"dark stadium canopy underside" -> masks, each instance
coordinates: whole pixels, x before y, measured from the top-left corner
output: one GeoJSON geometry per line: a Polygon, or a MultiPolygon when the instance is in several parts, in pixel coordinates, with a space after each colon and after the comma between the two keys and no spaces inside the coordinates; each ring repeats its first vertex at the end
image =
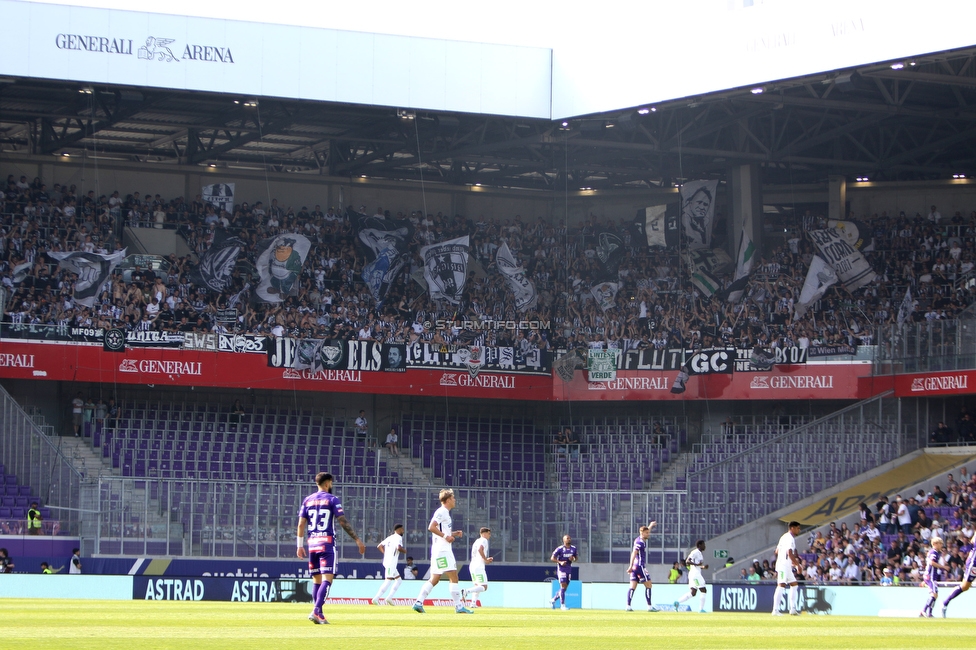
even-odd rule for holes
{"type": "Polygon", "coordinates": [[[685,179],[723,176],[731,165],[761,164],[765,182],[776,184],[822,182],[830,173],[881,180],[917,180],[976,174],[976,52],[975,48],[777,82],[746,88],[605,114],[553,121],[176,91],[81,84],[77,82],[0,78],[0,151],[50,155],[95,155],[109,159],[181,165],[210,165],[339,176],[438,181],[457,184],[561,190],[670,186],[685,179]]]}

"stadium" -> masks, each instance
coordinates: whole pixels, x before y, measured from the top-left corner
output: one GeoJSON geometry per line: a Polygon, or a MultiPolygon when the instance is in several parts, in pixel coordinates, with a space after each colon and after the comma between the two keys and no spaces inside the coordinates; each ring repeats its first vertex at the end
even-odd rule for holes
{"type": "Polygon", "coordinates": [[[13,643],[35,644],[34,617],[63,619],[70,643],[107,647],[146,635],[170,645],[298,645],[316,630],[305,621],[312,600],[350,640],[429,639],[430,627],[480,636],[489,647],[533,647],[571,631],[570,647],[603,647],[607,629],[636,638],[658,619],[671,635],[650,643],[726,647],[792,645],[816,633],[828,648],[882,644],[859,617],[879,618],[906,645],[944,645],[968,630],[976,536],[976,425],[970,395],[976,393],[976,62],[971,3],[749,0],[632,3],[625,12],[554,13],[547,7],[503,2],[489,12],[437,2],[418,12],[383,2],[357,7],[176,2],[148,11],[110,0],[0,0],[7,35],[0,44],[0,534],[0,596],[11,614],[13,643]],[[335,582],[319,599],[318,572],[295,552],[327,530],[335,582]],[[318,530],[307,504],[321,471],[340,506],[318,530]],[[461,587],[428,585],[440,572],[447,545],[461,587]],[[481,534],[491,583],[468,565],[481,534]]]}

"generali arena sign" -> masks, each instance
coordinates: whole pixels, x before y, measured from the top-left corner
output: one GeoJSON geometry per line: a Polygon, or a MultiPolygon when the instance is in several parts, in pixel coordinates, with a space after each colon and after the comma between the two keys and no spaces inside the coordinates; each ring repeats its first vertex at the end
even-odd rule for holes
{"type": "MultiPolygon", "coordinates": [[[[686,380],[684,392],[673,392],[679,370],[617,370],[615,379],[603,382],[587,382],[587,373],[578,369],[569,383],[554,375],[509,373],[468,367],[410,368],[400,373],[351,370],[299,370],[269,365],[266,355],[191,349],[128,347],[123,353],[106,351],[101,345],[78,343],[38,343],[0,340],[0,378],[10,378],[109,383],[321,391],[334,392],[557,401],[679,400],[714,399],[734,400],[827,399],[864,399],[890,387],[889,378],[871,378],[871,364],[852,362],[813,362],[801,365],[778,365],[766,372],[743,372],[694,375],[686,380]]],[[[965,392],[967,386],[976,386],[966,372],[927,376],[919,384],[908,377],[904,394],[918,395],[910,387],[917,384],[927,392],[940,391],[965,392]]]]}
{"type": "Polygon", "coordinates": [[[961,370],[935,373],[899,375],[895,377],[895,395],[901,397],[909,397],[963,394],[976,393],[976,370],[961,370]]]}

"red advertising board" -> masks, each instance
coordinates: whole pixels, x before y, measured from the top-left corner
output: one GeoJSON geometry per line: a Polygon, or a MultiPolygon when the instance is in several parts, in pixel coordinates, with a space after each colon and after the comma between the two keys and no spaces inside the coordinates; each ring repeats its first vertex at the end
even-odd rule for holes
{"type": "MultiPolygon", "coordinates": [[[[410,369],[405,372],[375,372],[351,370],[311,371],[269,367],[266,355],[167,348],[127,348],[124,353],[106,352],[99,344],[37,343],[0,340],[0,377],[86,382],[264,389],[273,389],[551,401],[680,400],[716,399],[729,400],[863,399],[876,393],[878,384],[868,380],[872,365],[858,362],[814,363],[774,366],[771,371],[690,376],[684,393],[671,393],[677,371],[618,370],[614,380],[588,383],[585,370],[576,370],[572,383],[553,376],[482,371],[475,373],[462,369],[410,369]]],[[[920,394],[904,388],[899,394],[914,395],[920,394]]],[[[934,383],[949,390],[950,383],[934,383]]],[[[946,373],[954,376],[968,373],[946,373]]]]}
{"type": "Polygon", "coordinates": [[[914,397],[948,395],[971,394],[976,392],[976,370],[960,370],[956,371],[946,371],[933,373],[896,375],[894,380],[895,394],[900,397],[914,397]]]}

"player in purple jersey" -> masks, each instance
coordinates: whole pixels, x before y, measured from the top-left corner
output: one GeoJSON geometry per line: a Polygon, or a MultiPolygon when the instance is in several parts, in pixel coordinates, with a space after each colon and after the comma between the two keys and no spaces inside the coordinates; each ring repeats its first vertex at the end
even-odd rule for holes
{"type": "Polygon", "coordinates": [[[314,479],[320,490],[304,498],[298,514],[299,518],[297,533],[297,557],[309,559],[309,570],[313,580],[313,610],[308,619],[316,624],[328,624],[322,612],[322,606],[329,593],[334,577],[336,567],[334,534],[336,521],[357,544],[360,554],[365,554],[365,546],[346,519],[339,499],[332,494],[333,475],[321,471],[314,479]],[[308,532],[309,547],[307,553],[305,547],[306,532],[308,532]]]}
{"type": "Polygon", "coordinates": [[[569,611],[566,602],[566,592],[571,579],[572,567],[572,563],[577,560],[577,548],[571,544],[571,538],[568,534],[563,536],[563,544],[555,549],[551,556],[551,561],[557,563],[557,579],[560,585],[560,589],[558,594],[550,600],[550,604],[554,605],[557,599],[561,602],[561,611],[569,611]]]}
{"type": "Polygon", "coordinates": [[[929,598],[922,610],[919,616],[933,618],[933,608],[938,596],[938,589],[937,582],[939,578],[939,570],[949,573],[949,568],[940,562],[943,546],[943,540],[936,536],[931,538],[932,549],[926,554],[926,558],[924,570],[923,584],[929,591],[929,598]]]}
{"type": "Polygon", "coordinates": [[[642,584],[645,588],[645,596],[647,607],[647,611],[652,612],[659,611],[652,606],[651,594],[652,584],[646,566],[647,541],[651,532],[656,525],[656,521],[651,521],[648,525],[639,527],[639,535],[635,539],[628,569],[628,574],[630,578],[630,584],[627,596],[626,611],[632,611],[632,598],[638,584],[642,584]]]}
{"type": "Polygon", "coordinates": [[[956,587],[943,604],[941,611],[943,619],[946,617],[946,612],[949,602],[961,594],[969,589],[976,580],[976,533],[970,541],[972,548],[969,552],[964,567],[962,581],[960,585],[956,587]]]}

